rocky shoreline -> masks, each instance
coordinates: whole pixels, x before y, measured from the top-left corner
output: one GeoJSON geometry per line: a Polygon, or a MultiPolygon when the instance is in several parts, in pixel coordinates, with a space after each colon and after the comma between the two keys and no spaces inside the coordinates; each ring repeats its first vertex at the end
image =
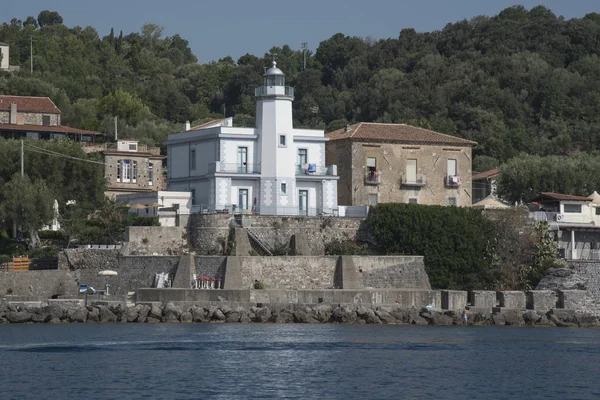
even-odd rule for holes
{"type": "MultiPolygon", "coordinates": [[[[41,307],[25,307],[2,302],[0,306],[0,324],[9,323],[327,323],[382,324],[447,325],[462,325],[459,312],[452,311],[432,311],[425,309],[409,309],[391,306],[354,304],[327,305],[321,304],[292,309],[265,305],[261,307],[232,307],[225,305],[203,307],[196,305],[184,309],[172,303],[165,304],[143,304],[127,307],[122,304],[111,305],[71,306],[53,304],[41,307]]],[[[600,319],[593,315],[577,313],[571,310],[554,309],[547,312],[507,310],[492,312],[473,312],[469,319],[469,325],[574,327],[600,327],[600,319]]]]}

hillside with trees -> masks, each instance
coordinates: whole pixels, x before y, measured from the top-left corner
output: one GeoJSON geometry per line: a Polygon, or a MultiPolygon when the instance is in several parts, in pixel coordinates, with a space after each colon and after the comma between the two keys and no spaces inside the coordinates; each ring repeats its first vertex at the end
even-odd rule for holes
{"type": "Polygon", "coordinates": [[[296,88],[295,125],[331,130],[356,121],[407,123],[478,141],[474,162],[475,171],[497,166],[524,153],[540,156],[561,155],[599,150],[600,143],[600,14],[593,13],[567,20],[540,6],[530,9],[515,5],[492,17],[482,16],[449,24],[439,31],[417,33],[414,29],[402,29],[397,38],[374,40],[337,34],[321,42],[314,53],[285,45],[271,48],[263,55],[244,55],[236,61],[229,57],[199,65],[187,41],[178,35],[165,37],[160,26],[146,23],[139,32],[127,33],[112,31],[102,38],[93,27],[66,27],[58,13],[43,10],[37,17],[15,18],[0,26],[0,41],[11,44],[11,64],[21,66],[20,73],[0,75],[0,93],[18,95],[46,95],[51,97],[63,112],[63,124],[113,134],[112,116],[119,116],[122,134],[150,144],[159,144],[167,133],[180,130],[184,121],[200,122],[222,115],[235,116],[237,125],[254,125],[254,87],[261,84],[263,72],[275,53],[280,68],[287,74],[288,84],[296,88]],[[30,73],[30,44],[33,48],[33,73],[30,73]]]}

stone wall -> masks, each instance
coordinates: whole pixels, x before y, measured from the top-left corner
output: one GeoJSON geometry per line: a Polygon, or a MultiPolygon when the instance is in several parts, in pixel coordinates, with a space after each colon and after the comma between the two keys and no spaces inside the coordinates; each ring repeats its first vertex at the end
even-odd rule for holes
{"type": "MultiPolygon", "coordinates": [[[[333,288],[338,256],[283,256],[281,257],[240,257],[243,288],[252,289],[255,280],[261,281],[268,289],[320,289],[333,288]]],[[[358,273],[359,285],[363,287],[392,288],[430,289],[428,277],[425,271],[422,257],[386,256],[377,257],[361,256],[351,256],[352,260],[358,273]]]]}
{"type": "Polygon", "coordinates": [[[122,254],[127,255],[175,255],[182,254],[183,250],[187,247],[187,234],[184,227],[143,226],[132,226],[126,228],[126,239],[127,243],[122,254]]]}
{"type": "Polygon", "coordinates": [[[44,271],[30,271],[0,272],[0,296],[7,294],[11,294],[14,296],[29,296],[43,298],[50,298],[58,296],[73,295],[77,294],[79,282],[79,271],[52,270],[44,271]]]}
{"type": "Polygon", "coordinates": [[[85,284],[90,284],[97,289],[103,289],[106,277],[98,276],[98,272],[106,269],[117,271],[118,275],[113,277],[109,277],[108,281],[111,286],[111,294],[124,295],[139,288],[147,288],[152,287],[156,273],[168,272],[175,275],[179,261],[179,256],[123,256],[116,250],[108,249],[104,250],[88,249],[68,249],[59,254],[59,269],[78,272],[80,283],[85,284]]]}
{"type": "MultiPolygon", "coordinates": [[[[303,236],[312,251],[312,255],[324,255],[325,244],[334,240],[354,240],[366,242],[373,242],[363,219],[338,217],[311,217],[243,215],[243,226],[271,248],[289,245],[292,237],[296,235],[303,236]]],[[[211,215],[195,214],[191,216],[189,227],[191,242],[198,254],[211,254],[220,249],[229,236],[230,228],[235,226],[233,215],[223,215],[219,214],[211,215]]]]}
{"type": "Polygon", "coordinates": [[[196,273],[198,277],[215,279],[219,280],[223,280],[225,275],[225,271],[226,257],[222,256],[207,256],[203,257],[199,256],[200,257],[196,257],[196,273]]]}
{"type": "Polygon", "coordinates": [[[587,261],[575,260],[573,261],[565,261],[565,267],[550,269],[546,277],[543,278],[537,286],[535,290],[583,290],[586,294],[583,304],[584,310],[600,315],[600,261],[587,261]]]}

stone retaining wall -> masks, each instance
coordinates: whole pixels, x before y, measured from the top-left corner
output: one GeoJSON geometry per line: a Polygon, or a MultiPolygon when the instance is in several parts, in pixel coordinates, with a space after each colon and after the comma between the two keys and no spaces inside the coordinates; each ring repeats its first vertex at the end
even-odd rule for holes
{"type": "MultiPolygon", "coordinates": [[[[311,251],[311,255],[324,255],[325,244],[335,240],[354,240],[366,242],[372,242],[364,219],[337,217],[311,217],[243,215],[243,226],[257,236],[271,248],[288,245],[294,235],[302,236],[307,242],[311,251]]],[[[189,230],[191,243],[195,251],[199,254],[213,254],[217,249],[222,249],[222,244],[229,238],[230,228],[236,227],[233,215],[213,214],[215,215],[195,214],[190,217],[189,230]]]]}

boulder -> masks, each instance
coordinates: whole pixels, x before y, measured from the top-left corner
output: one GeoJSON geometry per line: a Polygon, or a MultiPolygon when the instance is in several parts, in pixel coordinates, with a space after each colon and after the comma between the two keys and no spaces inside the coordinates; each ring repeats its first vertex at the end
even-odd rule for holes
{"type": "Polygon", "coordinates": [[[472,320],[474,324],[483,325],[490,325],[494,322],[491,318],[491,314],[476,312],[472,314],[472,320]]]}
{"type": "Polygon", "coordinates": [[[117,322],[117,317],[108,307],[104,306],[98,306],[100,317],[100,322],[103,323],[112,323],[117,322]]]}
{"type": "Polygon", "coordinates": [[[83,307],[78,307],[74,309],[70,309],[68,312],[68,317],[70,322],[75,323],[85,323],[87,319],[88,313],[87,309],[83,307]]]}
{"type": "Polygon", "coordinates": [[[248,323],[252,322],[252,319],[251,319],[249,314],[244,313],[244,314],[241,315],[239,322],[242,323],[248,323]]]}
{"type": "Polygon", "coordinates": [[[193,305],[190,310],[192,314],[193,323],[194,322],[206,322],[209,320],[208,315],[208,311],[202,307],[200,307],[196,305],[193,305]]]}
{"type": "Polygon", "coordinates": [[[154,303],[151,305],[151,309],[147,317],[150,318],[157,319],[160,321],[162,318],[162,308],[160,304],[154,303]]]}
{"type": "Polygon", "coordinates": [[[542,315],[541,315],[536,312],[532,310],[529,310],[524,313],[523,314],[523,319],[526,325],[534,325],[538,323],[542,319],[542,315]]]}
{"type": "Polygon", "coordinates": [[[409,324],[420,325],[428,325],[428,321],[417,313],[410,313],[408,317],[408,322],[409,324]]]}
{"type": "Polygon", "coordinates": [[[148,316],[151,310],[151,307],[147,305],[139,305],[139,309],[138,313],[137,320],[138,323],[142,323],[146,322],[148,316]]]}
{"type": "Polygon", "coordinates": [[[191,312],[189,311],[184,311],[186,312],[182,312],[180,316],[180,321],[183,323],[190,323],[193,321],[193,317],[191,312]]]}
{"type": "Polygon", "coordinates": [[[589,327],[598,326],[598,318],[592,315],[588,314],[576,314],[573,321],[575,324],[576,322],[578,326],[583,327],[589,327]]]}
{"type": "Polygon", "coordinates": [[[167,303],[163,311],[163,322],[173,323],[177,323],[180,322],[181,311],[180,307],[177,306],[172,303],[167,303]]]}
{"type": "Polygon", "coordinates": [[[408,310],[399,307],[395,307],[390,310],[390,314],[399,322],[402,323],[409,323],[410,314],[408,310]]]}
{"type": "Polygon", "coordinates": [[[12,323],[23,323],[30,322],[32,318],[32,314],[28,312],[21,312],[9,311],[6,317],[8,321],[12,323]]]}
{"type": "Polygon", "coordinates": [[[502,326],[506,325],[506,321],[504,316],[502,313],[498,312],[493,314],[492,315],[491,319],[492,319],[494,325],[498,326],[502,326]]]}
{"type": "Polygon", "coordinates": [[[271,311],[268,307],[264,306],[266,307],[256,308],[258,309],[254,312],[255,316],[253,320],[255,322],[268,322],[271,316],[271,311]]]}
{"type": "Polygon", "coordinates": [[[293,312],[293,322],[298,323],[319,323],[319,321],[313,317],[314,316],[310,314],[305,311],[301,310],[298,310],[293,312]]]}
{"type": "Polygon", "coordinates": [[[52,319],[58,319],[60,320],[66,317],[65,312],[65,310],[60,306],[56,304],[51,304],[40,309],[38,313],[38,314],[46,316],[45,317],[45,321],[49,321],[52,319]]]}
{"type": "Polygon", "coordinates": [[[213,321],[220,322],[225,322],[227,318],[226,317],[222,310],[218,308],[217,308],[212,312],[211,316],[211,320],[213,321]]]}
{"type": "Polygon", "coordinates": [[[277,323],[290,323],[295,322],[295,318],[294,313],[288,310],[282,310],[274,317],[276,318],[271,317],[271,321],[277,323]]]}
{"type": "Polygon", "coordinates": [[[429,324],[434,325],[452,325],[454,321],[454,319],[450,316],[437,312],[429,312],[425,313],[421,313],[421,316],[425,319],[426,319],[429,324]]]}
{"type": "Polygon", "coordinates": [[[36,323],[41,323],[45,322],[45,316],[33,313],[32,314],[31,322],[36,323]]]}
{"type": "Polygon", "coordinates": [[[395,324],[397,321],[395,317],[392,314],[385,310],[376,310],[375,313],[382,323],[387,324],[395,324]]]}
{"type": "Polygon", "coordinates": [[[100,320],[99,309],[95,307],[87,307],[88,312],[86,322],[100,322],[100,320]]]}
{"type": "Polygon", "coordinates": [[[506,310],[502,312],[503,316],[504,316],[506,325],[513,326],[521,326],[525,324],[523,317],[520,312],[518,312],[514,310],[506,310]]]}
{"type": "Polygon", "coordinates": [[[332,322],[345,323],[353,323],[357,320],[357,315],[354,309],[346,305],[342,306],[339,306],[332,312],[331,319],[332,322]]]}
{"type": "Polygon", "coordinates": [[[314,305],[313,309],[315,316],[316,319],[321,322],[327,322],[331,318],[332,310],[332,306],[323,304],[319,304],[315,306],[314,305]]]}
{"type": "Polygon", "coordinates": [[[139,315],[139,312],[142,306],[140,305],[135,305],[137,306],[128,307],[125,311],[122,316],[122,320],[125,322],[136,322],[139,315]]]}
{"type": "Polygon", "coordinates": [[[222,305],[221,307],[220,305],[221,312],[225,315],[233,311],[231,307],[227,305],[222,305]]]}
{"type": "Polygon", "coordinates": [[[561,321],[555,314],[548,313],[547,316],[548,320],[556,326],[559,327],[571,327],[576,325],[574,324],[573,324],[561,321]]]}

